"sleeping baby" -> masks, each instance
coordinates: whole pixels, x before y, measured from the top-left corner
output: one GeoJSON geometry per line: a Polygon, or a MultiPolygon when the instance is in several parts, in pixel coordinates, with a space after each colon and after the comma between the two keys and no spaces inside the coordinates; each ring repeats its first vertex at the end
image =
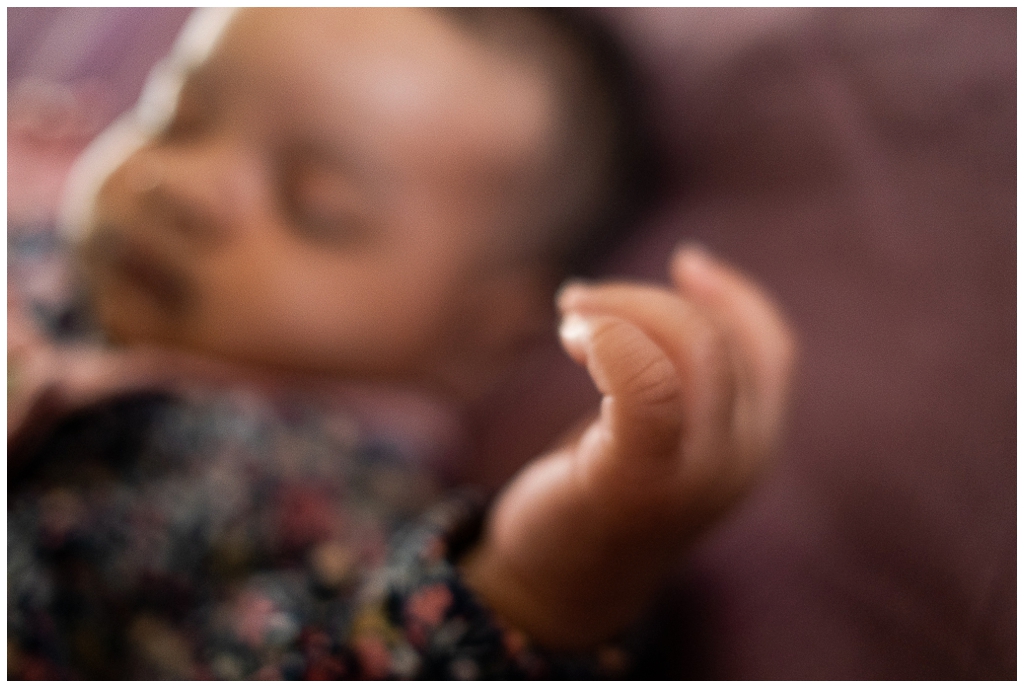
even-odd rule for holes
{"type": "Polygon", "coordinates": [[[675,287],[567,280],[609,248],[650,195],[652,180],[627,80],[611,45],[584,17],[548,10],[256,9],[197,11],[133,111],[97,140],[72,175],[67,215],[85,294],[75,341],[55,343],[20,317],[16,289],[9,301],[9,449],[8,544],[8,675],[13,678],[535,678],[643,675],[636,628],[682,551],[748,490],[776,449],[784,416],[793,343],[779,310],[753,283],[698,248],[679,249],[668,265],[675,287]],[[531,342],[554,326],[557,318],[565,352],[587,370],[604,399],[556,448],[532,461],[488,503],[465,490],[444,493],[388,434],[311,402],[313,388],[360,389],[376,399],[415,397],[465,409],[499,385],[531,342]]]}

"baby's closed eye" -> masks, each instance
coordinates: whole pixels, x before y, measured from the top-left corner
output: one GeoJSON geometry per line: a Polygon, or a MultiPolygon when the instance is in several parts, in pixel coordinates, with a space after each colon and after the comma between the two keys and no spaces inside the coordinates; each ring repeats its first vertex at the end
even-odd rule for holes
{"type": "Polygon", "coordinates": [[[285,164],[282,182],[282,200],[287,219],[293,224],[298,235],[315,243],[330,246],[351,246],[365,243],[369,239],[372,223],[365,207],[363,194],[348,172],[338,163],[299,153],[285,164]]]}

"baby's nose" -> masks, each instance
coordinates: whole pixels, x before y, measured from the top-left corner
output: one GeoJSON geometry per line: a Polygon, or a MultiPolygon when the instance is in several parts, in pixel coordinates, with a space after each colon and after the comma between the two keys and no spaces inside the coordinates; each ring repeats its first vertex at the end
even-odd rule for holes
{"type": "Polygon", "coordinates": [[[264,200],[258,165],[249,160],[243,152],[223,144],[197,150],[168,152],[157,149],[141,153],[131,171],[130,183],[139,197],[150,220],[158,224],[162,230],[174,232],[191,241],[212,246],[231,240],[243,227],[252,226],[251,216],[264,200]]]}

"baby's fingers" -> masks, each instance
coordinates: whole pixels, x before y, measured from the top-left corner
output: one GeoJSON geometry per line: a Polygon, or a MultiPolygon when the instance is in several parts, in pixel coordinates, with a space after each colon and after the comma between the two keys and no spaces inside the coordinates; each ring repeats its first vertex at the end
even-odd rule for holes
{"type": "Polygon", "coordinates": [[[673,258],[671,273],[675,282],[694,303],[723,329],[732,346],[740,380],[738,395],[739,410],[747,419],[747,431],[753,431],[754,446],[762,451],[770,450],[777,441],[788,401],[790,382],[796,347],[794,337],[780,310],[764,292],[738,272],[718,262],[699,249],[680,250],[673,258]]]}
{"type": "Polygon", "coordinates": [[[620,318],[640,330],[665,353],[676,369],[682,390],[681,414],[684,447],[690,470],[700,472],[707,468],[732,430],[735,381],[727,344],[718,327],[685,299],[665,289],[644,285],[611,283],[584,288],[572,286],[563,291],[558,302],[563,311],[596,314],[620,318]]]}
{"type": "Polygon", "coordinates": [[[567,350],[574,359],[586,365],[594,382],[604,396],[600,420],[585,437],[584,443],[597,442],[586,449],[601,453],[601,458],[624,467],[643,467],[673,458],[677,453],[681,437],[683,392],[676,368],[663,351],[641,330],[624,319],[610,315],[584,314],[569,312],[563,320],[560,333],[567,350]]]}

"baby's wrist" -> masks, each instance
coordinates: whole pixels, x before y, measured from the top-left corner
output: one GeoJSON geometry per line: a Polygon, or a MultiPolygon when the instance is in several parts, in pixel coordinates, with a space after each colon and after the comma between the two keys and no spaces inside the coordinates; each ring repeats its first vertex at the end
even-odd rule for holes
{"type": "MultiPolygon", "coordinates": [[[[581,577],[557,575],[545,576],[537,571],[525,572],[516,569],[499,550],[484,541],[458,562],[465,584],[505,623],[523,632],[540,646],[552,651],[587,651],[596,649],[625,629],[643,613],[647,594],[635,595],[635,589],[624,594],[620,585],[611,584],[600,572],[586,580],[581,577]]],[[[638,585],[636,589],[647,589],[646,585],[638,585]]]]}

